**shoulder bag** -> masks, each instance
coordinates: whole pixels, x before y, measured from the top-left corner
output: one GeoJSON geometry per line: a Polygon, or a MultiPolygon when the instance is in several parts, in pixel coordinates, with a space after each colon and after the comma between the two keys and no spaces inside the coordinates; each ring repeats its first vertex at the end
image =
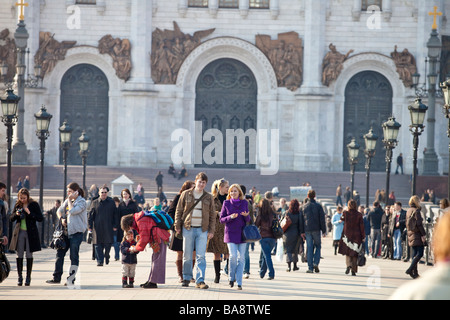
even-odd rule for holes
{"type": "Polygon", "coordinates": [[[288,228],[289,228],[292,223],[292,221],[287,213],[286,213],[282,219],[281,218],[280,224],[284,234],[288,228]]]}
{"type": "Polygon", "coordinates": [[[57,250],[61,249],[61,250],[65,249],[67,245],[64,236],[64,230],[62,224],[61,219],[59,219],[59,222],[53,234],[53,237],[51,242],[50,245],[51,248],[57,250]]]}
{"type": "Polygon", "coordinates": [[[262,238],[258,229],[255,224],[252,223],[254,222],[250,222],[250,223],[245,225],[242,231],[242,236],[243,242],[248,243],[256,242],[260,240],[262,238]]]}
{"type": "Polygon", "coordinates": [[[277,239],[281,238],[283,234],[283,230],[280,224],[280,222],[275,214],[273,215],[272,228],[272,232],[275,239],[277,239]]]}

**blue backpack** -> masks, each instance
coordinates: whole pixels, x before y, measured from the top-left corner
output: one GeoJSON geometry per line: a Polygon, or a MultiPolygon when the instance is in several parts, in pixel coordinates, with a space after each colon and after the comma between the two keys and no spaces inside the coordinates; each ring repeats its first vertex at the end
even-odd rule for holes
{"type": "Polygon", "coordinates": [[[157,227],[164,230],[171,230],[172,227],[174,223],[174,221],[171,216],[166,213],[165,211],[161,210],[155,210],[151,211],[145,211],[143,215],[152,218],[156,224],[157,227]]]}

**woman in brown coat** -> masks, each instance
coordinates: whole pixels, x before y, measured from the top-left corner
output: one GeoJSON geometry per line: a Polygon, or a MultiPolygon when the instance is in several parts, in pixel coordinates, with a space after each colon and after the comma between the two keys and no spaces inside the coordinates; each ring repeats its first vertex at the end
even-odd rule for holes
{"type": "Polygon", "coordinates": [[[339,243],[339,253],[346,256],[346,262],[347,268],[345,273],[348,274],[351,269],[353,277],[356,275],[358,267],[357,260],[359,252],[364,249],[363,244],[365,237],[363,217],[361,213],[357,211],[357,202],[353,199],[348,202],[348,210],[343,212],[341,219],[344,223],[344,226],[341,239],[339,243]]]}
{"type": "Polygon", "coordinates": [[[417,265],[423,255],[424,251],[424,246],[426,242],[426,234],[425,230],[423,226],[423,219],[421,213],[420,199],[416,194],[410,198],[409,203],[410,208],[408,210],[406,214],[406,218],[407,236],[409,246],[412,248],[412,261],[410,267],[406,270],[406,274],[408,274],[414,279],[418,277],[417,265]]]}
{"type": "Polygon", "coordinates": [[[219,222],[220,214],[222,207],[223,203],[227,198],[229,186],[229,182],[223,178],[215,181],[212,186],[211,193],[213,195],[215,207],[216,215],[216,229],[213,237],[208,243],[207,248],[207,252],[210,252],[214,254],[214,258],[213,262],[215,271],[215,276],[214,283],[220,283],[221,259],[222,254],[227,264],[225,269],[227,269],[229,261],[229,253],[227,245],[224,241],[224,235],[225,225],[219,222]]]}

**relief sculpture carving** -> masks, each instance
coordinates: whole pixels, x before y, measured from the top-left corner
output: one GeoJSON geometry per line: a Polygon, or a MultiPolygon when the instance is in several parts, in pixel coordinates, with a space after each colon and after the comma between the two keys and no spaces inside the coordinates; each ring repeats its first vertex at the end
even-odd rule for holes
{"type": "Polygon", "coordinates": [[[286,33],[278,34],[278,38],[273,41],[269,35],[257,35],[255,43],[258,48],[266,55],[274,69],[279,87],[285,87],[290,90],[294,91],[299,88],[302,82],[303,67],[303,54],[302,41],[296,32],[288,32],[286,33]]]}
{"type": "Polygon", "coordinates": [[[416,62],[414,56],[405,48],[400,54],[397,50],[397,45],[394,50],[391,54],[392,59],[393,59],[396,66],[396,70],[399,75],[399,78],[402,80],[405,87],[410,87],[413,83],[412,76],[417,72],[416,62]]]}
{"type": "Polygon", "coordinates": [[[330,50],[325,56],[322,63],[322,82],[325,86],[329,86],[332,82],[336,80],[343,69],[343,65],[344,61],[348,59],[349,55],[354,51],[352,49],[345,55],[337,51],[335,46],[330,42],[329,48],[330,50]]]}
{"type": "Polygon", "coordinates": [[[101,54],[109,54],[113,60],[113,68],[115,69],[117,77],[125,81],[126,81],[130,78],[132,65],[131,58],[131,42],[127,39],[114,38],[109,34],[102,37],[99,41],[98,49],[101,54]]]}
{"type": "Polygon", "coordinates": [[[173,21],[174,30],[162,30],[158,28],[152,33],[152,52],[150,57],[152,69],[152,78],[156,84],[175,84],[178,72],[185,58],[201,43],[201,39],[211,34],[216,29],[214,28],[195,32],[194,35],[186,34],[181,31],[177,23],[173,21]]]}
{"type": "Polygon", "coordinates": [[[8,37],[10,33],[8,29],[4,29],[4,30],[0,32],[0,66],[4,63],[8,66],[8,71],[4,79],[7,82],[12,82],[16,72],[16,64],[17,58],[16,51],[16,47],[14,39],[8,37]]]}
{"type": "Polygon", "coordinates": [[[46,74],[51,72],[54,68],[58,61],[66,59],[64,58],[68,50],[73,47],[76,43],[76,41],[64,41],[60,42],[54,39],[54,33],[53,35],[49,32],[42,32],[42,30],[39,34],[39,48],[35,54],[34,59],[35,65],[40,65],[42,68],[41,75],[43,78],[46,74]]]}

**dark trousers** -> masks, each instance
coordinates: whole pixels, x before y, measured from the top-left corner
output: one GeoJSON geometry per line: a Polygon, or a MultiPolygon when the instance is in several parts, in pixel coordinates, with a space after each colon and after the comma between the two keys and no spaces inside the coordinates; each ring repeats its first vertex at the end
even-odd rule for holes
{"type": "Polygon", "coordinates": [[[70,254],[71,266],[79,266],[79,250],[83,237],[83,233],[79,232],[69,236],[69,237],[65,238],[67,244],[65,249],[58,249],[56,253],[55,271],[54,272],[53,277],[55,281],[61,281],[61,277],[63,273],[64,258],[68,250],[70,249],[70,254]]]}
{"type": "Polygon", "coordinates": [[[95,250],[97,261],[98,264],[103,265],[104,259],[107,265],[109,263],[111,246],[112,246],[112,243],[102,243],[98,244],[95,244],[95,250]]]}
{"type": "Polygon", "coordinates": [[[413,270],[416,274],[418,273],[417,266],[417,265],[422,257],[423,257],[424,251],[424,246],[413,246],[412,249],[412,261],[410,266],[408,270],[412,272],[413,270]]]}

